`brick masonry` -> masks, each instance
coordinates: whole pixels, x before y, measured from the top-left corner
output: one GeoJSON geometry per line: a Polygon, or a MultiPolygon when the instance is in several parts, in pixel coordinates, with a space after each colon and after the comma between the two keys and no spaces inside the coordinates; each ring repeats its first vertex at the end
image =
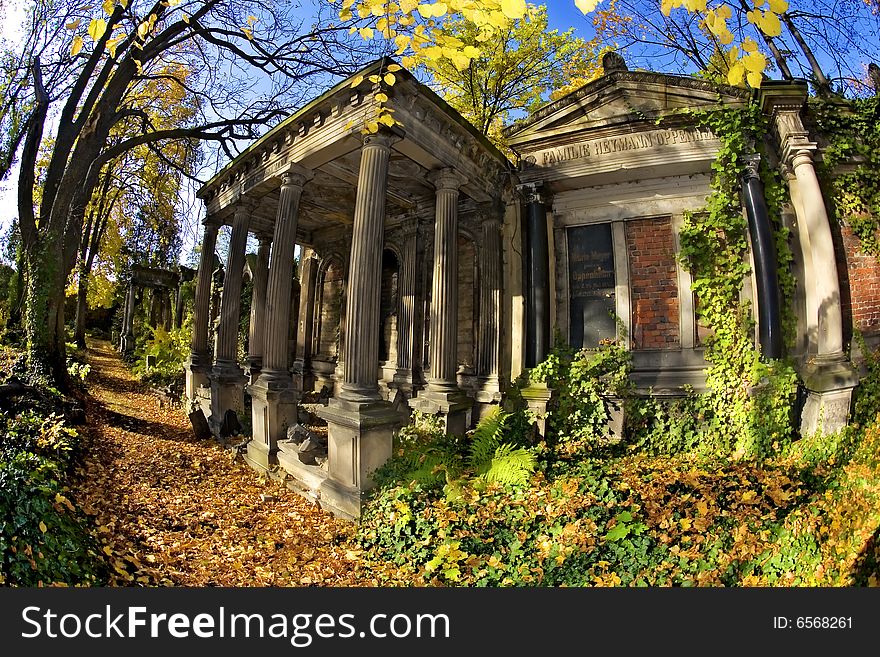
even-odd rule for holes
{"type": "Polygon", "coordinates": [[[630,289],[632,313],[632,348],[637,349],[678,349],[680,345],[679,324],[679,304],[676,263],[674,257],[674,242],[670,218],[630,221],[626,223],[626,241],[629,258],[630,289]]]}
{"type": "Polygon", "coordinates": [[[841,302],[845,331],[850,327],[854,327],[865,335],[880,334],[880,258],[863,252],[859,238],[852,231],[848,225],[841,225],[835,243],[839,274],[841,279],[841,302]]]}

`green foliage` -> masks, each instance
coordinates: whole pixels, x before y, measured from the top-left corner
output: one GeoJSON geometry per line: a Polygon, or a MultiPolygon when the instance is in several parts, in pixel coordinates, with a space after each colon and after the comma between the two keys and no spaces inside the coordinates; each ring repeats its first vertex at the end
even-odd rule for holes
{"type": "Polygon", "coordinates": [[[97,585],[103,571],[96,544],[87,530],[87,522],[82,514],[66,496],[66,479],[76,457],[79,437],[76,431],[65,426],[63,419],[47,410],[41,401],[29,400],[11,412],[0,414],[0,547],[0,585],[33,586],[57,583],[76,585],[97,585]]]}
{"type": "Polygon", "coordinates": [[[861,333],[855,331],[854,338],[858,343],[864,356],[864,366],[867,370],[866,376],[862,378],[855,392],[853,401],[852,422],[857,426],[866,426],[874,421],[880,408],[880,350],[872,352],[867,346],[861,333]]]}
{"type": "Polygon", "coordinates": [[[510,432],[515,414],[506,413],[495,407],[482,418],[475,429],[465,438],[447,435],[440,421],[430,415],[417,414],[411,424],[401,429],[395,437],[394,457],[376,473],[375,480],[379,486],[401,483],[418,486],[427,490],[442,487],[448,497],[456,497],[465,481],[496,483],[503,485],[521,486],[526,484],[536,465],[535,455],[525,447],[525,433],[510,432]]]}
{"type": "Polygon", "coordinates": [[[819,167],[819,175],[828,191],[825,197],[830,199],[833,212],[840,223],[847,223],[858,238],[864,253],[880,257],[880,243],[877,236],[880,223],[880,96],[852,100],[816,98],[810,98],[811,115],[821,136],[828,140],[819,167]]]}
{"type": "MultiPolygon", "coordinates": [[[[796,376],[792,366],[784,362],[766,362],[754,346],[752,313],[749,302],[739,299],[743,281],[749,273],[747,223],[740,208],[739,181],[742,170],[741,155],[750,151],[750,145],[767,131],[759,107],[751,104],[743,108],[721,108],[695,113],[695,119],[719,136],[721,147],[713,165],[712,190],[704,210],[686,214],[681,234],[681,262],[693,276],[692,288],[698,300],[697,314],[713,333],[706,340],[705,358],[711,364],[707,374],[708,390],[703,411],[708,435],[719,452],[732,451],[740,455],[767,456],[792,439],[794,432],[791,413],[796,387],[796,376]]],[[[784,311],[785,335],[790,339],[794,334],[794,316],[789,304],[794,288],[786,230],[781,224],[779,212],[785,194],[778,180],[762,160],[762,179],[776,238],[780,286],[783,300],[789,305],[784,311]]]]}
{"type": "Polygon", "coordinates": [[[546,359],[530,371],[530,381],[545,384],[554,391],[549,408],[547,448],[568,456],[596,453],[610,446],[606,429],[610,417],[609,398],[628,398],[632,386],[629,377],[631,369],[631,353],[617,341],[604,341],[594,350],[573,350],[558,335],[554,347],[546,359]]]}
{"type": "Polygon", "coordinates": [[[192,335],[191,322],[185,320],[181,328],[168,331],[161,327],[150,329],[152,336],[143,344],[139,344],[135,352],[135,361],[133,367],[133,372],[143,379],[157,384],[174,382],[182,376],[184,364],[190,353],[192,341],[192,335]],[[155,356],[156,361],[152,367],[147,367],[147,356],[155,356]]]}

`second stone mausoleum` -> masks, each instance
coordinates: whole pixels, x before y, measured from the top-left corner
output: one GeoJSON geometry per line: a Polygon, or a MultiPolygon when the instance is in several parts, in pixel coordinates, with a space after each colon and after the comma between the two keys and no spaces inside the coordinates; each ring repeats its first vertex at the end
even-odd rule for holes
{"type": "MultiPolygon", "coordinates": [[[[546,357],[555,330],[576,348],[592,348],[605,339],[624,340],[632,352],[636,386],[653,394],[674,395],[705,387],[704,331],[697,319],[690,277],[677,258],[682,217],[705,206],[719,139],[696,125],[685,110],[749,102],[749,91],[686,77],[629,71],[617,56],[606,58],[604,76],[508,128],[506,137],[519,159],[516,166],[443,101],[402,69],[391,86],[382,79],[391,62],[381,59],[299,110],[240,155],[200,190],[207,210],[202,254],[213,254],[218,228],[231,225],[232,233],[212,354],[208,349],[213,259],[205,256],[199,270],[192,355],[187,370],[187,393],[219,435],[230,410],[242,416],[249,401],[253,436],[245,456],[254,468],[284,471],[294,485],[340,516],[356,518],[372,471],[390,457],[392,436],[414,410],[440,415],[451,432],[464,433],[490,405],[499,404],[510,381],[546,357]],[[297,423],[297,403],[314,391],[328,399],[317,411],[328,428],[326,461],[306,463],[288,451],[287,431],[297,423]],[[237,348],[242,278],[246,270],[253,280],[248,363],[238,363],[237,348]],[[368,131],[380,107],[391,111],[397,125],[368,131]],[[245,263],[249,234],[258,239],[259,252],[245,263]]],[[[795,354],[804,384],[803,431],[834,430],[845,424],[858,374],[846,356],[854,325],[874,343],[880,323],[880,269],[862,257],[845,226],[831,226],[813,165],[819,148],[804,124],[805,85],[764,86],[760,101],[773,126],[773,163],[785,173],[792,199],[783,216],[792,232],[798,332],[795,354]]],[[[751,229],[753,275],[743,281],[742,295],[758,310],[755,338],[766,355],[780,357],[777,292],[767,261],[754,168],[746,162],[743,189],[751,229]]]]}

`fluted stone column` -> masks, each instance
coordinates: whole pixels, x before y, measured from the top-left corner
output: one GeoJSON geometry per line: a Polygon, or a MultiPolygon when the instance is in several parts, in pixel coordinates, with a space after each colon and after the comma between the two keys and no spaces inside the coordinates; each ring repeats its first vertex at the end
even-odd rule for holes
{"type": "Polygon", "coordinates": [[[312,249],[307,248],[303,250],[300,272],[300,300],[298,320],[296,356],[293,369],[295,386],[298,391],[311,391],[314,386],[314,377],[311,371],[311,363],[317,278],[319,262],[312,249]]]}
{"type": "Polygon", "coordinates": [[[379,348],[378,324],[380,311],[381,271],[388,167],[391,145],[399,139],[389,132],[365,136],[362,148],[355,209],[346,303],[344,372],[341,392],[318,414],[328,421],[329,447],[328,478],[321,486],[321,503],[338,515],[355,518],[360,516],[361,493],[373,485],[370,474],[391,456],[392,432],[402,423],[402,417],[380,396],[377,377],[379,348]]]}
{"type": "Polygon", "coordinates": [[[480,261],[480,300],[478,346],[477,350],[478,362],[479,390],[476,397],[478,401],[484,403],[500,401],[501,393],[499,370],[500,362],[500,329],[502,290],[502,267],[501,218],[497,214],[488,213],[482,217],[482,236],[479,255],[480,261]]]}
{"type": "Polygon", "coordinates": [[[249,349],[248,358],[252,380],[257,376],[262,366],[263,346],[265,330],[265,315],[269,260],[272,240],[262,235],[259,239],[259,244],[253,280],[253,287],[249,331],[249,349]]]}
{"type": "Polygon", "coordinates": [[[191,351],[186,368],[186,398],[191,402],[196,400],[198,389],[208,384],[207,375],[210,371],[211,361],[208,351],[208,339],[214,254],[218,229],[215,224],[205,224],[195,295],[191,351]]]}
{"type": "Polygon", "coordinates": [[[409,403],[412,407],[423,412],[442,415],[448,433],[464,434],[470,421],[471,400],[457,387],[457,373],[458,286],[457,282],[458,268],[458,211],[459,189],[467,180],[450,168],[431,173],[430,178],[436,189],[436,211],[435,216],[433,274],[430,316],[430,337],[429,348],[430,372],[427,388],[409,403]]]}
{"type": "Polygon", "coordinates": [[[817,149],[802,121],[800,113],[807,96],[806,84],[776,83],[761,87],[762,109],[771,116],[773,130],[779,146],[781,163],[789,172],[788,181],[796,214],[801,248],[810,250],[801,259],[814,269],[805,286],[807,313],[816,312],[817,317],[806,317],[806,325],[815,327],[817,335],[810,343],[811,350],[801,367],[800,373],[808,393],[801,417],[801,433],[807,435],[820,430],[830,434],[839,430],[847,424],[853,387],[858,384],[858,375],[844,353],[842,317],[839,279],[830,221],[813,162],[813,154],[817,149]]]}
{"type": "Polygon", "coordinates": [[[211,416],[209,420],[212,430],[219,438],[228,436],[221,436],[225,415],[230,409],[240,417],[244,409],[244,386],[247,380],[237,361],[237,353],[240,317],[241,290],[250,218],[257,203],[243,196],[235,205],[227,264],[220,306],[220,317],[215,344],[215,359],[211,374],[211,416]]]}
{"type": "Polygon", "coordinates": [[[400,277],[398,285],[399,297],[399,312],[397,328],[397,371],[394,377],[394,383],[409,396],[412,396],[414,380],[414,367],[417,359],[416,326],[418,296],[417,289],[419,259],[418,244],[418,218],[414,218],[403,228],[403,243],[400,277]]]}
{"type": "Polygon", "coordinates": [[[313,172],[294,162],[281,176],[281,186],[268,275],[264,317],[265,331],[263,349],[262,369],[256,381],[249,388],[252,400],[252,416],[253,438],[248,444],[248,459],[266,468],[277,460],[278,440],[286,438],[287,428],[296,422],[296,406],[298,399],[288,367],[288,342],[291,312],[290,301],[294,274],[293,265],[300,199],[305,185],[313,176],[313,172]]]}
{"type": "Polygon", "coordinates": [[[133,332],[133,319],[135,304],[135,286],[134,281],[130,282],[126,298],[126,304],[123,319],[122,335],[120,343],[120,350],[125,355],[132,353],[134,350],[135,342],[133,332]]]}

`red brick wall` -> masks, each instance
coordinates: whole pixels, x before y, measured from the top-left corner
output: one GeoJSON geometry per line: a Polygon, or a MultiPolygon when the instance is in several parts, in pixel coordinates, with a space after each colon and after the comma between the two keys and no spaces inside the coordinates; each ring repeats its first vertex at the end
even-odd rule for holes
{"type": "MultiPolygon", "coordinates": [[[[853,234],[848,225],[842,225],[839,230],[845,257],[846,272],[841,271],[841,287],[847,286],[849,290],[842,290],[842,309],[845,320],[848,315],[854,327],[864,334],[880,333],[880,260],[877,256],[865,254],[862,250],[859,238],[853,234]]],[[[841,254],[838,249],[838,261],[841,254]]]]}
{"type": "Polygon", "coordinates": [[[674,243],[670,218],[628,221],[626,225],[626,241],[629,258],[630,289],[632,309],[632,345],[634,349],[676,349],[680,347],[679,326],[679,306],[677,272],[674,256],[674,243]]]}

